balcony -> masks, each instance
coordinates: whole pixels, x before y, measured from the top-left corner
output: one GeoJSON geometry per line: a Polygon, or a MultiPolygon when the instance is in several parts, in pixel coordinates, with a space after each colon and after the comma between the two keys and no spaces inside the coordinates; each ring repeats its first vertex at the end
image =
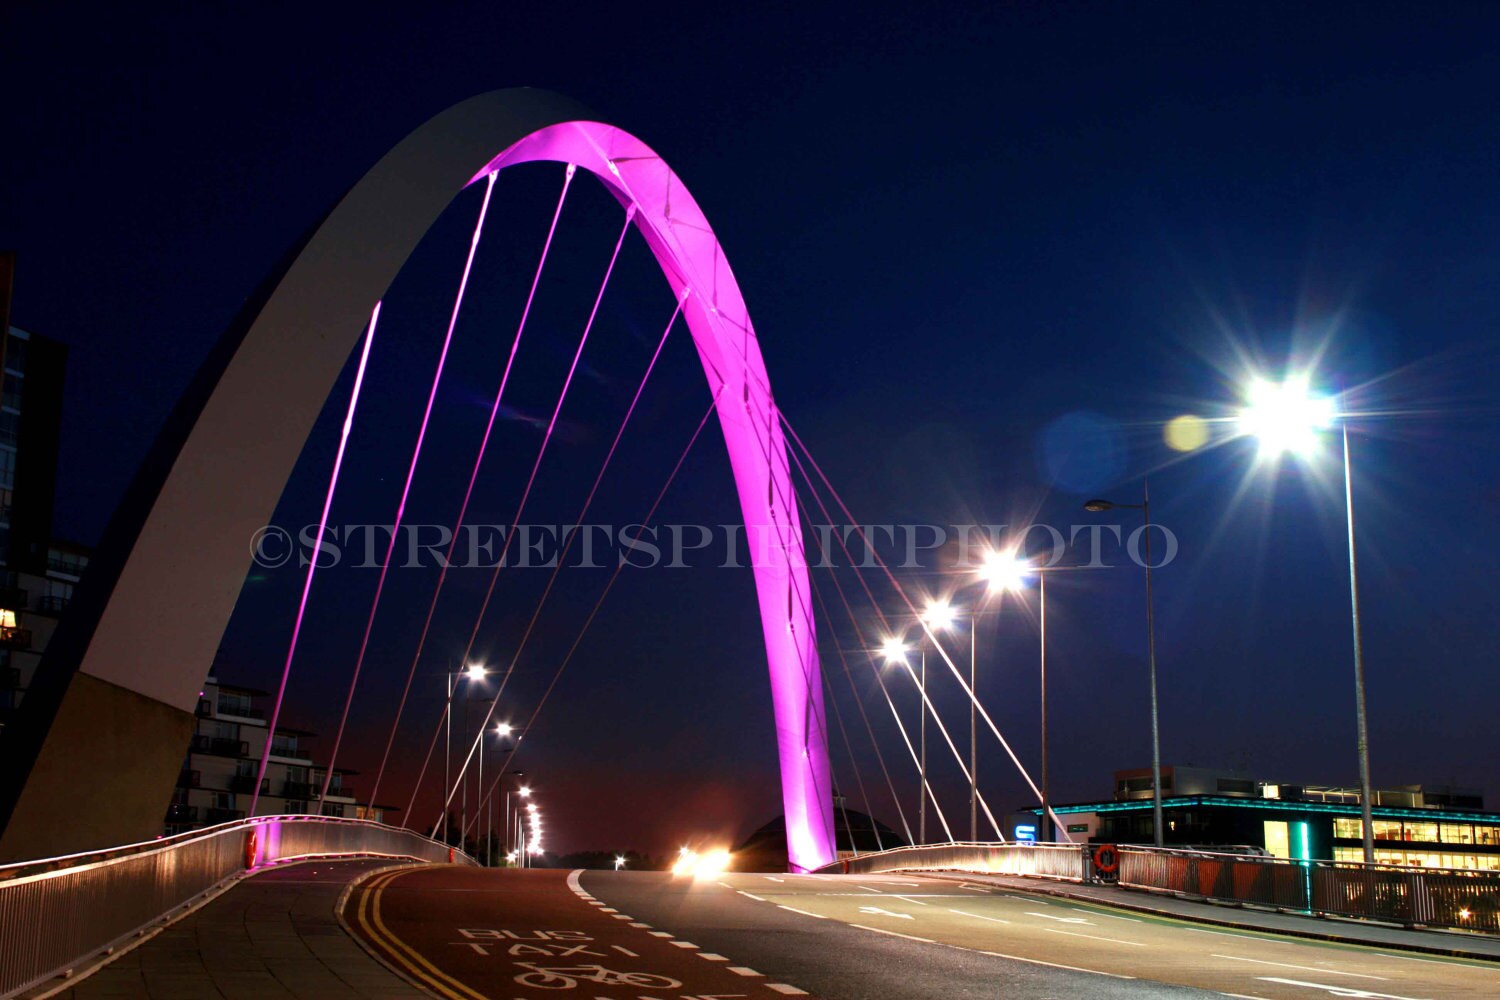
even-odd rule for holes
{"type": "MultiPolygon", "coordinates": [[[[251,793],[255,787],[255,775],[233,775],[229,783],[229,790],[238,793],[251,793]]],[[[260,785],[260,794],[269,794],[270,779],[262,779],[260,785]]]]}
{"type": "Polygon", "coordinates": [[[77,579],[87,564],[76,560],[52,557],[48,559],[47,566],[48,571],[54,573],[71,577],[77,579]]]}
{"type": "Polygon", "coordinates": [[[213,755],[233,757],[248,757],[248,745],[247,741],[225,738],[213,737],[200,734],[192,736],[191,751],[213,755]]]}
{"type": "Polygon", "coordinates": [[[52,595],[44,595],[37,600],[36,612],[52,616],[60,616],[67,608],[70,602],[70,598],[52,595]]]}
{"type": "Polygon", "coordinates": [[[212,807],[206,810],[205,822],[211,825],[236,821],[244,818],[244,812],[240,810],[224,808],[212,807]]]}
{"type": "Polygon", "coordinates": [[[288,799],[315,800],[320,797],[321,787],[312,783],[287,781],[282,786],[282,796],[288,799]]]}
{"type": "Polygon", "coordinates": [[[32,644],[32,632],[28,629],[16,627],[0,627],[0,648],[15,650],[25,650],[30,648],[32,644]]]}
{"type": "Polygon", "coordinates": [[[197,705],[195,715],[200,718],[207,718],[212,716],[213,712],[213,708],[211,700],[206,698],[199,698],[197,705]]]}

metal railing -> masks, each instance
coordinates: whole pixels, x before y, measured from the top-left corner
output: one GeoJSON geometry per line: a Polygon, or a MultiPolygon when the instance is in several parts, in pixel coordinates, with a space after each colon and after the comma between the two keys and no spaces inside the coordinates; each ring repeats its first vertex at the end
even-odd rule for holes
{"type": "Polygon", "coordinates": [[[1306,861],[1206,852],[1121,846],[1118,883],[1125,887],[1259,905],[1314,914],[1383,920],[1411,926],[1427,926],[1500,933],[1500,871],[1424,868],[1344,862],[1306,861]]]}
{"type": "Polygon", "coordinates": [[[824,873],[872,874],[908,870],[955,870],[982,873],[1031,876],[1082,882],[1089,874],[1088,851],[1083,845],[1014,843],[952,843],[897,848],[848,858],[817,869],[824,873]]]}
{"type": "Polygon", "coordinates": [[[467,855],[415,832],[368,821],[313,817],[274,816],[254,818],[135,845],[0,868],[0,997],[9,997],[64,974],[123,945],[242,874],[278,862],[314,857],[371,856],[475,864],[467,855]]]}

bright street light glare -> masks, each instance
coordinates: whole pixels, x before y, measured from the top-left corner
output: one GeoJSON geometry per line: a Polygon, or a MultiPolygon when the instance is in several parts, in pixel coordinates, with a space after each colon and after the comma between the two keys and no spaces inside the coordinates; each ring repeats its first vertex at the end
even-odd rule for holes
{"type": "Polygon", "coordinates": [[[507,723],[497,723],[495,727],[496,734],[501,737],[507,737],[512,733],[513,727],[507,723]]]}
{"type": "Polygon", "coordinates": [[[1275,458],[1289,452],[1298,457],[1307,457],[1315,451],[1318,443],[1318,432],[1330,428],[1338,415],[1335,399],[1312,393],[1308,377],[1300,374],[1278,383],[1262,378],[1254,379],[1245,390],[1246,403],[1239,414],[1239,432],[1257,439],[1262,457],[1275,458]]]}
{"type": "Polygon", "coordinates": [[[468,680],[473,681],[483,680],[488,675],[488,669],[484,666],[480,664],[471,664],[466,667],[465,673],[468,680]]]}
{"type": "Polygon", "coordinates": [[[947,600],[936,599],[928,602],[921,616],[923,622],[931,629],[935,631],[946,630],[953,625],[957,617],[957,611],[951,606],[947,600]]]}
{"type": "Polygon", "coordinates": [[[980,574],[992,592],[1006,591],[1017,592],[1023,589],[1034,568],[1029,561],[1017,557],[1013,550],[1002,551],[996,550],[986,554],[980,574]]]}
{"type": "Polygon", "coordinates": [[[521,786],[518,790],[518,794],[523,798],[528,798],[532,793],[530,786],[521,786]]]}
{"type": "Polygon", "coordinates": [[[881,654],[888,663],[905,663],[908,650],[907,644],[899,638],[891,637],[884,641],[880,649],[881,654]]]}

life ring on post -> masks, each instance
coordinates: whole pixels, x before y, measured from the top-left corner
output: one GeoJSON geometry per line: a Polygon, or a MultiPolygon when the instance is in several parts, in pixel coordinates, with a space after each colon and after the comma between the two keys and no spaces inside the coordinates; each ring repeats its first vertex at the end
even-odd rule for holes
{"type": "Polygon", "coordinates": [[[246,833],[244,853],[244,869],[249,870],[254,869],[256,860],[257,848],[257,827],[252,827],[246,833]]]}
{"type": "Polygon", "coordinates": [[[1109,875],[1117,873],[1119,868],[1119,855],[1117,845],[1109,844],[1102,844],[1097,847],[1093,853],[1093,863],[1096,870],[1102,874],[1109,875]]]}

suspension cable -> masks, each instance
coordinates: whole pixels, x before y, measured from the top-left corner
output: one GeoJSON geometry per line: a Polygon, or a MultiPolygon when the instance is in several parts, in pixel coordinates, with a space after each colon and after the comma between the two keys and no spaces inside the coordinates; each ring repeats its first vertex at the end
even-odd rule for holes
{"type": "Polygon", "coordinates": [[[486,218],[498,172],[494,170],[488,174],[483,199],[468,250],[411,460],[398,504],[385,557],[381,565],[374,593],[333,744],[319,797],[320,803],[326,799],[333,778],[335,764],[376,618],[390,563],[423,447],[432,412],[486,218]]]}
{"type": "MultiPolygon", "coordinates": [[[[316,550],[309,562],[271,716],[269,720],[266,739],[252,792],[248,816],[254,816],[266,772],[293,660],[305,614],[308,598],[318,562],[316,550]]],[[[339,442],[321,512],[317,540],[321,543],[327,524],[348,439],[350,435],[366,368],[378,321],[381,305],[378,301],[373,310],[361,352],[346,416],[341,428],[339,442]]]]}
{"type": "Polygon", "coordinates": [[[432,596],[382,756],[370,797],[373,804],[382,782],[389,757],[442,590],[473,491],[497,417],[541,276],[576,167],[569,164],[526,301],[474,463],[447,552],[444,557],[437,586],[432,596]]]}

